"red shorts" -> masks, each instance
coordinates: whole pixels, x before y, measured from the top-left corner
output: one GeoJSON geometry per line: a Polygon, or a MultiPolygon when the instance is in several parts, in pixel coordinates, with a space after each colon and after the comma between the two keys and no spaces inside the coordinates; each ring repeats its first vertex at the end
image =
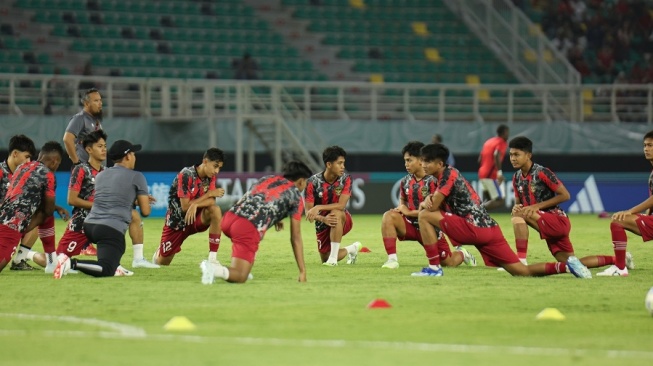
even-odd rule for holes
{"type": "Polygon", "coordinates": [[[517,255],[513,252],[502,233],[499,226],[484,228],[479,228],[468,222],[464,218],[448,213],[446,213],[440,224],[442,230],[449,238],[454,246],[458,246],[462,244],[470,244],[475,246],[482,255],[485,265],[495,267],[504,264],[510,264],[519,262],[517,255]]]}
{"type": "MultiPolygon", "coordinates": [[[[330,235],[331,227],[321,231],[316,234],[317,238],[318,251],[321,253],[330,253],[331,248],[331,244],[330,235]]],[[[342,232],[343,237],[353,228],[353,223],[350,212],[346,211],[344,216],[346,217],[343,229],[343,234],[342,232]]]]}
{"type": "Polygon", "coordinates": [[[542,212],[538,212],[540,218],[538,221],[539,232],[542,239],[546,240],[548,247],[552,255],[554,255],[559,252],[566,252],[573,253],[574,251],[572,243],[570,242],[569,235],[571,229],[571,225],[568,217],[559,215],[554,213],[542,212]]]}
{"type": "Polygon", "coordinates": [[[637,219],[635,221],[638,227],[644,242],[648,241],[653,240],[653,215],[645,215],[639,214],[637,219]]]}
{"type": "Polygon", "coordinates": [[[205,231],[209,228],[209,225],[204,225],[201,220],[203,209],[199,209],[196,214],[195,220],[193,225],[186,225],[183,230],[175,230],[164,224],[159,249],[159,255],[165,257],[173,255],[181,251],[181,246],[185,239],[194,234],[205,231]]]}
{"type": "Polygon", "coordinates": [[[69,257],[80,255],[82,248],[88,243],[88,239],[83,232],[72,231],[68,229],[66,229],[57,247],[56,252],[58,254],[64,253],[69,257]]]}
{"type": "Polygon", "coordinates": [[[223,217],[221,224],[222,232],[232,240],[232,257],[242,259],[253,264],[258,250],[261,239],[261,235],[254,225],[248,220],[235,214],[229,210],[223,217]]]}
{"type": "MultiPolygon", "coordinates": [[[[398,237],[399,240],[404,241],[408,240],[412,241],[416,241],[423,245],[423,242],[420,230],[412,224],[408,218],[404,216],[405,232],[405,236],[401,237],[398,237]]],[[[438,251],[442,259],[451,256],[451,252],[450,247],[442,231],[438,231],[438,242],[437,240],[438,251]]]]}
{"type": "Polygon", "coordinates": [[[20,240],[23,234],[4,225],[0,225],[0,263],[9,263],[13,256],[16,249],[20,243],[20,240]]]}

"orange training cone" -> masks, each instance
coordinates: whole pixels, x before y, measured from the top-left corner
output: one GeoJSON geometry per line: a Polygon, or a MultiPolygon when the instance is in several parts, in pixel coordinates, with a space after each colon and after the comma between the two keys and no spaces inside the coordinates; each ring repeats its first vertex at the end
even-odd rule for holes
{"type": "Polygon", "coordinates": [[[367,305],[367,308],[370,309],[377,309],[390,308],[392,307],[386,300],[382,299],[375,299],[367,305]]]}
{"type": "Polygon", "coordinates": [[[370,253],[371,251],[370,249],[366,247],[362,247],[359,251],[359,252],[364,253],[370,253]]]}

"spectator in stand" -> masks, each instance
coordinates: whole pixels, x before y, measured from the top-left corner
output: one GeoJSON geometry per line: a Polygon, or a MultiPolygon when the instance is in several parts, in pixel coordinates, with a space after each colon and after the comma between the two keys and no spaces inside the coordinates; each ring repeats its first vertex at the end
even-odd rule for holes
{"type": "Polygon", "coordinates": [[[257,73],[258,67],[256,61],[252,59],[250,53],[245,53],[242,59],[236,60],[232,63],[232,67],[234,68],[235,72],[235,79],[255,80],[258,79],[257,73]]]}

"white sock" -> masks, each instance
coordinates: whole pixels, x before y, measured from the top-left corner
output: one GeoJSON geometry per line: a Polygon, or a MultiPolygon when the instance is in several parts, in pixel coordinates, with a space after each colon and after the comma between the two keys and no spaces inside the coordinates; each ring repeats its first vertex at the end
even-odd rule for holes
{"type": "Polygon", "coordinates": [[[353,254],[357,252],[357,249],[356,244],[352,244],[350,245],[345,247],[345,248],[349,254],[353,254]]]}
{"type": "Polygon", "coordinates": [[[217,252],[209,252],[208,259],[210,262],[214,262],[217,261],[217,252]]]}
{"type": "Polygon", "coordinates": [[[430,268],[434,270],[437,270],[441,268],[441,266],[439,265],[429,265],[429,269],[430,268]]]}
{"type": "Polygon", "coordinates": [[[225,281],[229,279],[229,269],[226,267],[220,265],[216,265],[215,268],[214,277],[223,279],[225,281]]]}
{"type": "Polygon", "coordinates": [[[139,260],[144,258],[143,251],[144,245],[142,244],[133,244],[133,260],[139,260]]]}
{"type": "Polygon", "coordinates": [[[27,259],[33,261],[34,255],[38,253],[38,252],[30,250],[29,251],[27,254],[27,259]]]}
{"type": "Polygon", "coordinates": [[[57,256],[56,252],[45,253],[46,257],[46,265],[51,265],[56,263],[57,261],[57,256]]]}
{"type": "Polygon", "coordinates": [[[331,244],[331,248],[330,255],[328,261],[331,262],[337,262],[338,260],[338,254],[340,247],[340,243],[338,242],[332,242],[331,244]]]}
{"type": "Polygon", "coordinates": [[[391,261],[398,261],[398,258],[396,253],[394,254],[389,254],[388,256],[388,260],[391,261]]]}
{"type": "Polygon", "coordinates": [[[21,262],[21,260],[27,259],[28,255],[28,253],[31,249],[21,244],[13,260],[13,262],[17,264],[21,262]]]}

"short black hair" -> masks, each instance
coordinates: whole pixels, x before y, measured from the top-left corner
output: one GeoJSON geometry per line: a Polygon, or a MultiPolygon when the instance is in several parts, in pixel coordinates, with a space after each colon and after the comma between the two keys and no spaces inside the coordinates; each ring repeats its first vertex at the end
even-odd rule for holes
{"type": "Polygon", "coordinates": [[[89,89],[88,89],[82,93],[81,99],[82,103],[87,102],[88,102],[90,98],[90,94],[95,93],[100,93],[98,89],[94,87],[93,87],[89,89]]]}
{"type": "Polygon", "coordinates": [[[507,125],[503,124],[502,124],[498,126],[496,131],[498,136],[500,136],[504,134],[505,132],[509,130],[509,127],[507,125]]]}
{"type": "Polygon", "coordinates": [[[224,164],[224,153],[221,149],[215,148],[210,148],[203,154],[203,159],[208,159],[209,161],[218,162],[223,162],[224,164]]]}
{"type": "Polygon", "coordinates": [[[95,130],[97,131],[92,131],[92,132],[85,135],[82,140],[84,148],[89,147],[96,143],[101,139],[105,140],[106,143],[107,139],[107,134],[102,130],[95,130]]]}
{"type": "Polygon", "coordinates": [[[326,165],[327,163],[336,161],[339,157],[345,157],[346,159],[346,153],[344,149],[338,146],[333,146],[327,147],[323,152],[322,156],[324,164],[326,165]]]}
{"type": "Polygon", "coordinates": [[[410,156],[419,157],[420,157],[420,151],[421,149],[424,145],[425,144],[419,141],[410,141],[403,147],[402,152],[402,156],[404,156],[407,152],[410,156]]]}
{"type": "Polygon", "coordinates": [[[438,159],[442,160],[445,164],[449,156],[449,149],[445,145],[441,144],[429,144],[422,147],[420,151],[420,156],[424,161],[429,162],[438,159]]]}
{"type": "Polygon", "coordinates": [[[22,134],[13,136],[10,140],[8,148],[9,153],[15,150],[22,152],[29,152],[34,158],[36,155],[36,150],[34,142],[28,137],[22,134]]]}
{"type": "Polygon", "coordinates": [[[523,136],[519,136],[514,138],[509,142],[509,148],[513,148],[519,150],[529,153],[532,153],[533,142],[529,139],[523,136]]]}
{"type": "Polygon", "coordinates": [[[648,132],[644,135],[643,140],[649,139],[653,139],[653,130],[648,132]]]}
{"type": "Polygon", "coordinates": [[[41,148],[39,156],[41,156],[46,154],[57,153],[63,158],[64,154],[64,151],[62,146],[59,142],[55,141],[47,141],[41,148]]]}
{"type": "Polygon", "coordinates": [[[283,177],[291,181],[295,181],[301,178],[308,178],[312,176],[312,173],[306,164],[300,161],[290,161],[284,165],[282,169],[283,173],[283,177]]]}

